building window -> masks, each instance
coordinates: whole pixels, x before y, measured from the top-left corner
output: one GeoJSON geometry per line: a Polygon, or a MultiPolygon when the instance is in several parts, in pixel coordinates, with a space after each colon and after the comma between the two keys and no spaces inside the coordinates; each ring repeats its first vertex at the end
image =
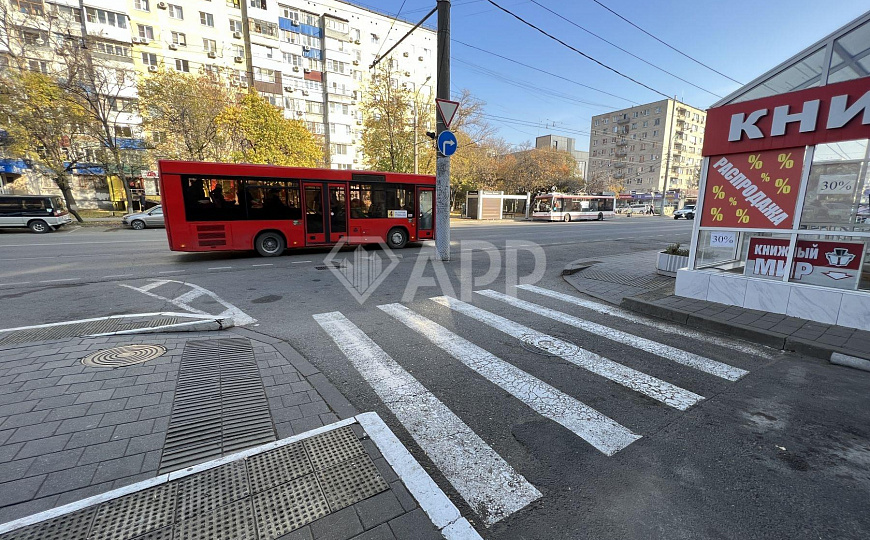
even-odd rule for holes
{"type": "Polygon", "coordinates": [[[217,52],[216,41],[211,39],[203,38],[203,50],[207,52],[217,52]]]}
{"type": "Polygon", "coordinates": [[[133,4],[135,9],[142,11],[150,11],[150,0],[134,0],[133,4]]]}
{"type": "Polygon", "coordinates": [[[36,60],[28,60],[28,69],[33,72],[37,72],[45,74],[48,74],[48,64],[46,61],[36,60]]]}
{"type": "Polygon", "coordinates": [[[67,21],[67,22],[72,21],[76,23],[81,23],[82,21],[81,10],[78,8],[74,8],[66,6],[55,5],[55,13],[56,13],[64,17],[67,21]]]}
{"type": "Polygon", "coordinates": [[[116,137],[130,138],[133,136],[132,129],[130,126],[114,126],[114,132],[116,137]]]}
{"type": "Polygon", "coordinates": [[[233,52],[233,56],[238,57],[244,57],[244,50],[243,46],[239,45],[233,45],[232,48],[233,52]]]}
{"type": "Polygon", "coordinates": [[[43,15],[44,11],[43,2],[40,0],[12,0],[12,5],[18,12],[30,15],[43,15]]]}
{"type": "Polygon", "coordinates": [[[278,38],[278,25],[274,23],[269,22],[256,19],[249,19],[249,23],[251,31],[257,34],[264,35],[269,37],[278,38]]]}
{"type": "Polygon", "coordinates": [[[652,125],[656,126],[660,125],[660,118],[656,118],[655,120],[654,118],[654,124],[652,125]]]}
{"type": "Polygon", "coordinates": [[[131,56],[129,48],[121,45],[117,45],[109,43],[97,42],[96,44],[97,50],[101,53],[116,56],[129,58],[131,56]]]}
{"type": "Polygon", "coordinates": [[[142,39],[146,39],[150,41],[154,39],[154,31],[152,26],[145,25],[137,25],[139,38],[142,39]]]}
{"type": "Polygon", "coordinates": [[[201,25],[210,27],[214,27],[214,19],[213,14],[205,12],[199,12],[200,16],[201,25]]]}
{"type": "Polygon", "coordinates": [[[254,70],[254,80],[269,83],[275,83],[275,71],[270,69],[255,67],[254,70]]]}
{"type": "Polygon", "coordinates": [[[240,0],[226,0],[226,5],[233,8],[240,9],[240,0]]]}
{"type": "Polygon", "coordinates": [[[168,7],[169,17],[174,19],[183,20],[183,11],[182,7],[174,4],[169,4],[168,7]]]}
{"type": "Polygon", "coordinates": [[[229,19],[229,23],[230,31],[233,32],[241,32],[243,31],[242,22],[239,20],[229,19]]]}
{"type": "Polygon", "coordinates": [[[250,4],[249,2],[250,7],[252,7],[261,9],[266,10],[267,8],[267,4],[266,0],[250,0],[250,4]]]}
{"type": "Polygon", "coordinates": [[[308,113],[319,114],[323,114],[323,106],[322,102],[308,101],[306,104],[306,109],[308,113]]]}
{"type": "Polygon", "coordinates": [[[171,32],[172,42],[173,44],[181,46],[187,46],[186,39],[186,35],[183,33],[175,32],[171,32]]]}
{"type": "Polygon", "coordinates": [[[150,53],[142,52],[141,55],[142,61],[145,65],[157,67],[158,66],[157,57],[155,53],[150,53]]]}
{"type": "Polygon", "coordinates": [[[86,14],[87,22],[102,24],[119,28],[127,29],[127,16],[123,14],[105,10],[87,7],[86,10],[86,14]]]}
{"type": "Polygon", "coordinates": [[[370,43],[376,45],[380,44],[380,39],[378,35],[373,33],[369,36],[371,36],[370,43]]]}
{"type": "Polygon", "coordinates": [[[189,65],[188,60],[179,59],[175,59],[175,67],[176,71],[183,72],[189,72],[189,65]]]}

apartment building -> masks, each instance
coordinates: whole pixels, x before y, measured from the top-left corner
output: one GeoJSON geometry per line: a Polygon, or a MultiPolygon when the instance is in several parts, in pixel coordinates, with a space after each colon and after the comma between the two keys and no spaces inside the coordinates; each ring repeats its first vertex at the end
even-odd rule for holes
{"type": "Polygon", "coordinates": [[[702,161],[701,153],[706,115],[704,111],[672,99],[667,99],[591,117],[589,171],[590,178],[603,179],[616,186],[623,185],[623,192],[651,193],[662,192],[667,177],[667,191],[678,191],[685,194],[692,190],[696,190],[702,161]]]}
{"type": "MultiPolygon", "coordinates": [[[[377,55],[386,53],[414,25],[341,0],[2,0],[8,6],[16,27],[26,29],[12,38],[26,41],[30,68],[47,72],[51,63],[50,28],[59,18],[69,22],[63,32],[89,38],[92,54],[138,77],[162,69],[188,73],[216,72],[241,91],[252,87],[274,105],[283,109],[285,117],[303,120],[310,131],[323,138],[328,166],[341,169],[362,168],[364,161],[360,146],[363,114],[359,106],[372,72],[369,67],[377,55]]],[[[436,67],[436,32],[420,27],[398,46],[387,59],[394,73],[392,83],[412,90],[423,102],[434,95],[436,67]]],[[[118,136],[141,140],[149,136],[141,130],[135,83],[119,95],[119,114],[124,115],[118,136]]],[[[0,168],[12,175],[22,171],[14,156],[6,158],[0,168]]]]}
{"type": "Polygon", "coordinates": [[[590,153],[576,149],[576,141],[574,138],[560,135],[550,134],[536,137],[535,146],[538,149],[546,149],[548,148],[560,151],[565,151],[571,154],[577,162],[577,173],[583,180],[587,178],[589,154],[590,153]]]}

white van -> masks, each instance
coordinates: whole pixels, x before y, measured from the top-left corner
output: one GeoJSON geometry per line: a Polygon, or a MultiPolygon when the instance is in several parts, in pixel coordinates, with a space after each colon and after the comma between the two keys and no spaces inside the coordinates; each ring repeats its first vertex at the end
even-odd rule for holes
{"type": "Polygon", "coordinates": [[[69,213],[62,197],[56,196],[13,195],[0,195],[0,228],[28,228],[35,233],[45,233],[58,228],[71,222],[72,218],[69,213]]]}

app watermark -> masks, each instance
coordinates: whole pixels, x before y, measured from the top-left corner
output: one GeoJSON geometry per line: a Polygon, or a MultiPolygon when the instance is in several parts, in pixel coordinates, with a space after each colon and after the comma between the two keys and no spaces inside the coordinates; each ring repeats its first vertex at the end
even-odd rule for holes
{"type": "MultiPolygon", "coordinates": [[[[542,279],[546,270],[546,254],[541,246],[527,241],[507,240],[502,246],[479,240],[464,240],[459,242],[458,256],[447,262],[441,261],[432,248],[409,252],[413,257],[413,266],[403,286],[402,302],[411,302],[421,293],[427,297],[443,295],[471,302],[474,290],[488,286],[503,280],[506,295],[516,296],[517,286],[536,283],[542,279]],[[520,253],[525,253],[522,263],[520,253]],[[486,261],[480,261],[479,257],[485,257],[486,261]]],[[[362,239],[348,237],[335,245],[324,261],[331,272],[361,305],[365,303],[399,265],[402,258],[382,242],[366,242],[370,247],[359,245],[352,251],[343,248],[360,243],[362,239]]],[[[389,281],[393,290],[397,290],[395,278],[389,281]]]]}

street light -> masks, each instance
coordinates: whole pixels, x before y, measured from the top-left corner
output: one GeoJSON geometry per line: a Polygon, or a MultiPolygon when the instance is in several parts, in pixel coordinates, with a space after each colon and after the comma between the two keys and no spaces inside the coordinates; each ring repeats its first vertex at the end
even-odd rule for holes
{"type": "Polygon", "coordinates": [[[413,147],[414,155],[414,174],[418,174],[418,142],[417,138],[418,130],[417,122],[418,116],[418,109],[417,104],[420,90],[431,80],[432,76],[427,76],[422,85],[419,85],[414,95],[414,109],[413,113],[414,117],[413,129],[414,133],[413,147]]]}

